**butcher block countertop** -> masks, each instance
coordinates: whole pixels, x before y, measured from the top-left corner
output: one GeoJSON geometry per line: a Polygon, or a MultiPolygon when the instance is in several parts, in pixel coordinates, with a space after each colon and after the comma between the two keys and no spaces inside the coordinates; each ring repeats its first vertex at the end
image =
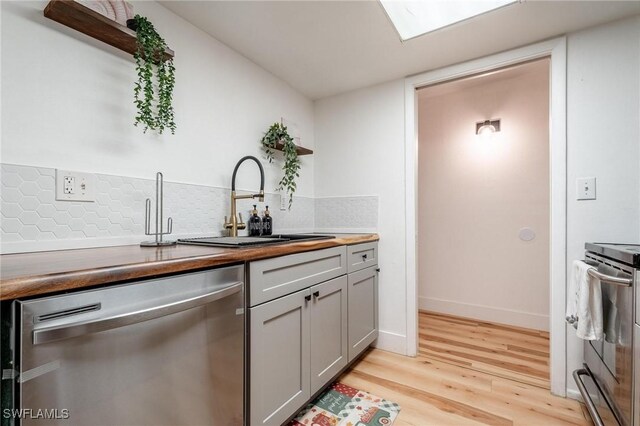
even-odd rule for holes
{"type": "Polygon", "coordinates": [[[351,245],[379,240],[378,234],[333,234],[337,237],[332,239],[286,243],[259,247],[235,248],[225,248],[188,245],[180,245],[156,248],[133,245],[14,254],[0,255],[0,300],[8,300],[73,290],[94,286],[165,275],[193,270],[240,263],[343,245],[351,245]]]}

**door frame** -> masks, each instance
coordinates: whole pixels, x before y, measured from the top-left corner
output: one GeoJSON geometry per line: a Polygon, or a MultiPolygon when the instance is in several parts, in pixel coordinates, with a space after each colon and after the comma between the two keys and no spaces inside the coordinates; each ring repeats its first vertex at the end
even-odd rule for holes
{"type": "Polygon", "coordinates": [[[566,229],[567,191],[566,76],[567,70],[566,37],[560,37],[519,48],[405,78],[405,197],[407,300],[407,355],[417,356],[418,340],[417,232],[418,126],[418,97],[415,90],[423,87],[485,72],[545,57],[550,57],[549,135],[550,187],[550,292],[550,373],[551,393],[562,396],[566,396],[566,331],[564,317],[566,302],[566,229]]]}

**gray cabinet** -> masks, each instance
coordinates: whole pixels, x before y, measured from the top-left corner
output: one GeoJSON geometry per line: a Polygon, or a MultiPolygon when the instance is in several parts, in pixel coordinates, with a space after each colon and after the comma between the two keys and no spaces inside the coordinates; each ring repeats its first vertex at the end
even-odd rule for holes
{"type": "Polygon", "coordinates": [[[309,313],[310,297],[310,288],[249,309],[250,336],[249,341],[250,360],[249,369],[249,422],[250,426],[267,425],[279,425],[300,408],[310,397],[310,318],[309,313]]]}
{"type": "Polygon", "coordinates": [[[251,262],[249,266],[250,285],[248,289],[249,299],[249,306],[254,306],[334,278],[347,273],[347,251],[345,246],[340,246],[327,249],[312,251],[251,262]]]}
{"type": "Polygon", "coordinates": [[[252,426],[281,424],[298,411],[305,403],[374,341],[378,335],[377,243],[366,243],[353,246],[344,246],[253,262],[249,264],[248,308],[249,334],[247,341],[248,424],[252,426]]]}
{"type": "Polygon", "coordinates": [[[336,375],[347,363],[348,354],[347,337],[347,277],[343,276],[298,292],[249,309],[250,337],[249,397],[250,425],[279,425],[293,414],[318,390],[336,375]]]}
{"type": "Polygon", "coordinates": [[[313,394],[336,375],[341,369],[347,365],[348,353],[347,320],[347,276],[343,276],[315,286],[311,288],[312,299],[310,313],[311,319],[310,323],[311,349],[310,353],[311,359],[310,363],[311,373],[311,394],[313,394]]]}
{"type": "Polygon", "coordinates": [[[378,264],[378,242],[372,242],[370,243],[365,243],[353,245],[347,247],[347,254],[348,272],[350,273],[370,267],[378,264]]]}
{"type": "Polygon", "coordinates": [[[353,360],[378,337],[378,274],[376,266],[348,274],[348,330],[349,348],[348,350],[349,362],[353,360]]]}

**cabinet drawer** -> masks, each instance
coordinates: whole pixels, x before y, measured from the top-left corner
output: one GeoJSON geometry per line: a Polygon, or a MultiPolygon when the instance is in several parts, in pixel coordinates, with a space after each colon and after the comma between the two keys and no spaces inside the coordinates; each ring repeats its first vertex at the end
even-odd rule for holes
{"type": "Polygon", "coordinates": [[[347,273],[347,258],[345,246],[331,248],[251,262],[249,266],[249,306],[254,306],[294,292],[347,273]]]}
{"type": "Polygon", "coordinates": [[[366,243],[348,246],[347,245],[348,257],[348,271],[349,273],[367,268],[378,264],[378,242],[373,242],[371,243],[366,243]]]}

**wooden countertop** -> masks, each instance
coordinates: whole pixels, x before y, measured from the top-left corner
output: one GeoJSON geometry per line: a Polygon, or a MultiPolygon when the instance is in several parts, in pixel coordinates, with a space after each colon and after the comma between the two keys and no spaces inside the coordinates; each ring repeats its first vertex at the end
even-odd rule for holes
{"type": "Polygon", "coordinates": [[[379,240],[378,234],[333,234],[337,237],[333,239],[288,243],[268,246],[244,248],[223,248],[188,245],[180,245],[158,248],[142,247],[136,245],[14,254],[0,255],[0,300],[8,300],[77,289],[93,286],[151,277],[229,264],[233,264],[343,245],[349,245],[379,240]]]}

